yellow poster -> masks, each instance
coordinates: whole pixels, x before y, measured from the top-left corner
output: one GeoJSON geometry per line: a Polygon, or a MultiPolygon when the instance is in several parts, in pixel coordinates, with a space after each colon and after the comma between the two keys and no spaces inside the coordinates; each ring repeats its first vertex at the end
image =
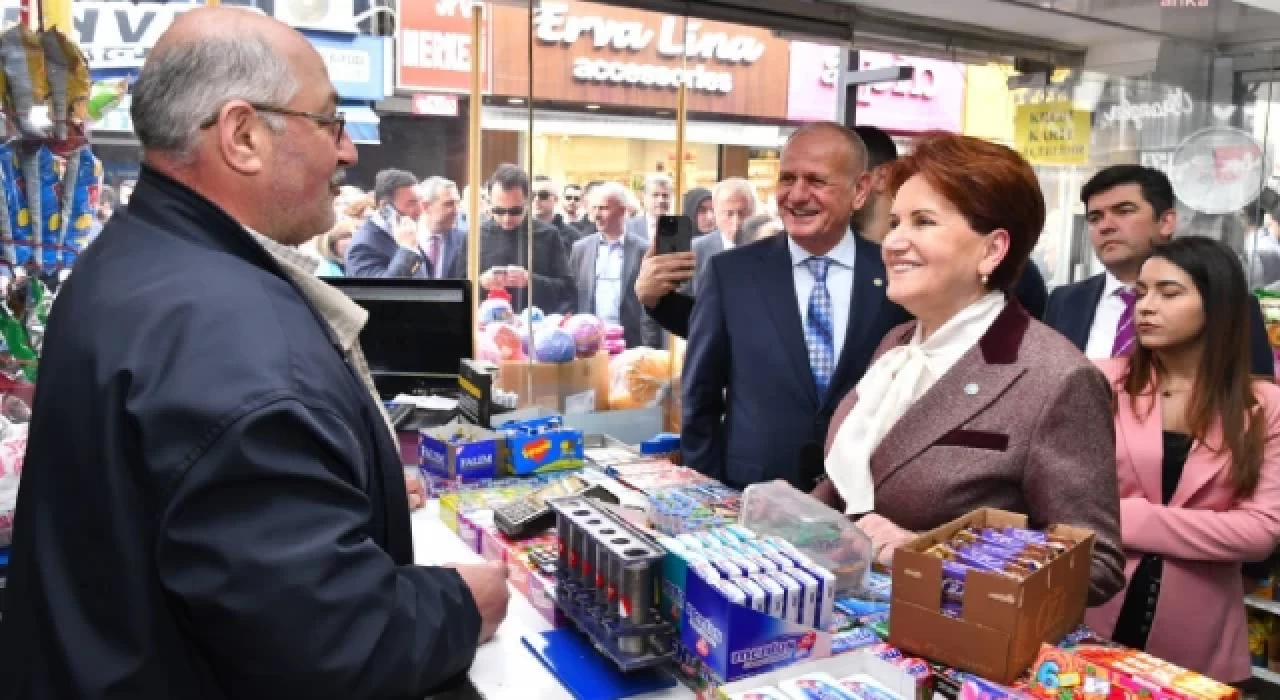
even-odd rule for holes
{"type": "Polygon", "coordinates": [[[1016,148],[1032,165],[1084,165],[1088,163],[1091,133],[1090,112],[1074,109],[1071,102],[1050,103],[1021,105],[1017,107],[1015,122],[1015,138],[1016,148]]]}

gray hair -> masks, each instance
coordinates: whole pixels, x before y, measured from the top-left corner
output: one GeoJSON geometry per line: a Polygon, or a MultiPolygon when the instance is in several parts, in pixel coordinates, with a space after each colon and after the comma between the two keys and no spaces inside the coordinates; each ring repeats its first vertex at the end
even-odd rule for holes
{"type": "Polygon", "coordinates": [[[719,182],[713,190],[713,207],[715,201],[732,194],[738,194],[745,198],[749,204],[748,216],[754,213],[758,205],[755,188],[747,179],[739,177],[732,177],[719,182]]]}
{"type": "Polygon", "coordinates": [[[429,204],[434,203],[439,196],[444,192],[451,189],[457,192],[457,187],[454,182],[446,178],[439,176],[431,176],[422,181],[420,189],[424,202],[429,204]]]}
{"type": "Polygon", "coordinates": [[[649,193],[656,185],[664,185],[669,189],[674,189],[673,181],[671,177],[665,173],[661,172],[655,172],[646,176],[644,184],[644,192],[649,193]]]}
{"type": "MultiPolygon", "coordinates": [[[[286,105],[295,95],[299,86],[287,60],[276,52],[272,44],[257,32],[209,36],[175,45],[152,54],[145,63],[132,90],[131,116],[135,132],[144,149],[167,153],[188,164],[193,159],[202,126],[229,101],[239,99],[259,104],[286,105]]],[[[278,115],[262,114],[264,120],[272,130],[281,130],[285,123],[278,115]]]]}
{"type": "Polygon", "coordinates": [[[592,198],[596,200],[605,201],[612,199],[620,206],[624,208],[628,207],[628,200],[630,193],[628,189],[619,183],[610,181],[599,185],[592,190],[592,198]]]}

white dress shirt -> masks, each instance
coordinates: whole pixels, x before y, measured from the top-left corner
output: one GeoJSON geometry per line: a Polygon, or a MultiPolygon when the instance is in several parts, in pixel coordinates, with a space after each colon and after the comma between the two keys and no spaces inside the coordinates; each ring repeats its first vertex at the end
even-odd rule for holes
{"type": "Polygon", "coordinates": [[[623,239],[621,237],[612,242],[602,236],[597,251],[595,270],[595,315],[606,322],[620,323],[620,307],[622,299],[622,279],[624,263],[623,239]]]}
{"type": "Polygon", "coordinates": [[[1085,350],[1086,356],[1091,359],[1106,359],[1112,357],[1118,324],[1125,309],[1125,302],[1116,292],[1129,287],[1106,271],[1104,291],[1098,305],[1085,350]]]}
{"type": "MultiPolygon", "coordinates": [[[[826,284],[832,302],[834,354],[838,366],[845,340],[851,310],[856,252],[855,235],[850,228],[840,243],[825,255],[834,262],[828,268],[826,284]]],[[[814,279],[805,261],[814,256],[788,237],[788,243],[793,264],[793,275],[798,306],[802,323],[806,322],[810,295],[814,285],[814,279]]]]}
{"type": "Polygon", "coordinates": [[[717,230],[716,235],[720,235],[722,243],[722,251],[727,251],[733,249],[735,246],[735,242],[731,239],[721,234],[717,230]]]}

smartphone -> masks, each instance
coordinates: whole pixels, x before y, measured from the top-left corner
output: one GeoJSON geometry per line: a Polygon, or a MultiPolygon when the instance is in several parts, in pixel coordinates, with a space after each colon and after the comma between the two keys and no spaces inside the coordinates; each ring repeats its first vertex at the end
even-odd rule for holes
{"type": "Polygon", "coordinates": [[[691,251],[694,229],[692,219],[686,216],[659,216],[656,231],[656,254],[661,255],[672,253],[686,253],[691,251]]]}

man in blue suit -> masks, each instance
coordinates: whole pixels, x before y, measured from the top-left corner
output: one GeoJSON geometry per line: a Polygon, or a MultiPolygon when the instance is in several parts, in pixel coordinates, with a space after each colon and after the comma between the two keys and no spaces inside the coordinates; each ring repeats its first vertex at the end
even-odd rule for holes
{"type": "Polygon", "coordinates": [[[880,341],[890,329],[908,319],[906,312],[885,298],[885,273],[879,246],[856,235],[849,225],[853,212],[864,203],[870,185],[865,148],[857,135],[835,123],[816,123],[798,129],[783,150],[775,197],[787,233],[723,252],[709,259],[692,314],[683,377],[684,386],[682,451],[689,466],[736,487],[780,478],[808,491],[823,472],[821,449],[834,409],[865,372],[880,341]]]}
{"type": "MultiPolygon", "coordinates": [[[[1138,165],[1116,165],[1101,170],[1084,185],[1081,192],[1092,245],[1106,271],[1082,281],[1058,287],[1051,293],[1043,321],[1070,340],[1090,358],[1100,359],[1132,353],[1134,286],[1143,263],[1149,257],[1154,246],[1173,237],[1177,225],[1174,192],[1168,178],[1158,170],[1138,165]]],[[[1274,360],[1258,302],[1250,298],[1252,373],[1274,377],[1274,360]]]]}

